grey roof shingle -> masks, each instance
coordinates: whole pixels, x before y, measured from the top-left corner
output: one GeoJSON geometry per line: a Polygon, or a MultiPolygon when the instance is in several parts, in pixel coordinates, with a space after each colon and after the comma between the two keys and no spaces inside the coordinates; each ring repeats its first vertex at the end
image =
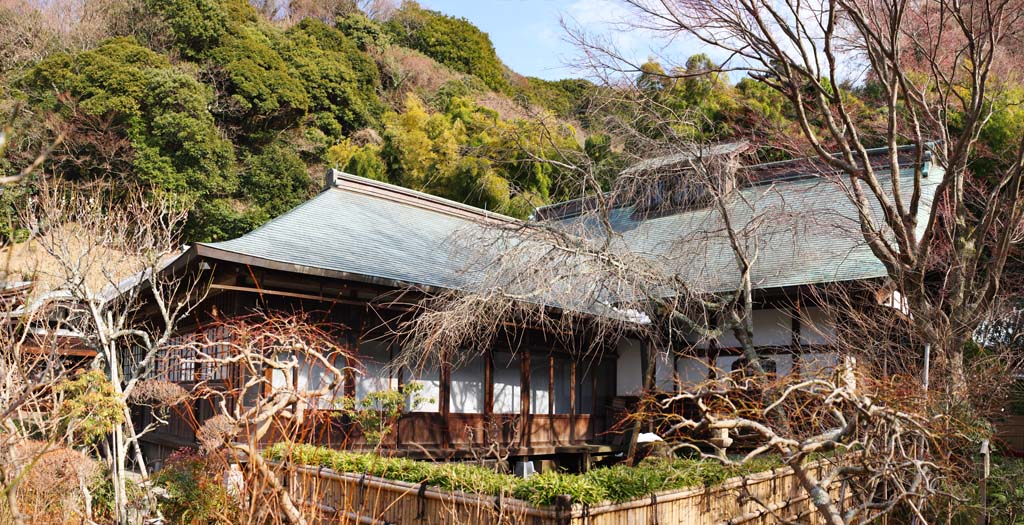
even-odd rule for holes
{"type": "Polygon", "coordinates": [[[238,238],[221,242],[199,244],[200,248],[214,249],[222,255],[255,258],[254,264],[265,262],[283,263],[305,273],[343,274],[354,279],[396,285],[413,285],[442,288],[462,288],[469,278],[463,262],[451,248],[454,235],[468,227],[478,227],[479,221],[513,219],[410,190],[341,173],[335,171],[333,187],[255,230],[238,238]]]}
{"type": "MultiPolygon", "coordinates": [[[[430,288],[465,289],[479,277],[466,266],[467,253],[461,253],[456,238],[468,230],[478,235],[488,221],[517,221],[510,218],[418,192],[333,171],[329,176],[331,187],[305,203],[242,237],[222,242],[198,244],[199,254],[301,272],[400,286],[411,285],[430,288]]],[[[837,180],[804,175],[797,177],[788,176],[742,188],[729,210],[735,224],[752,228],[747,247],[759,253],[753,272],[756,289],[884,277],[887,271],[864,243],[853,205],[837,180]]],[[[622,248],[647,256],[708,290],[725,290],[734,285],[738,275],[732,253],[723,234],[719,215],[705,207],[652,217],[639,217],[629,205],[612,212],[612,222],[620,235],[622,248]]],[[[943,172],[926,162],[921,214],[926,217],[943,172]]],[[[568,227],[587,228],[586,220],[571,215],[553,219],[568,227]]],[[[901,177],[910,178],[909,170],[901,173],[901,177]]]]}
{"type": "MultiPolygon", "coordinates": [[[[805,172],[797,176],[770,177],[740,189],[726,206],[734,230],[742,232],[745,252],[757,255],[752,268],[752,283],[755,290],[801,285],[879,278],[887,275],[886,269],[864,241],[856,209],[848,193],[848,184],[840,177],[820,177],[805,172]]],[[[734,253],[728,241],[721,214],[709,206],[699,206],[662,215],[648,216],[638,213],[634,206],[621,206],[610,213],[609,221],[619,237],[620,248],[652,259],[660,266],[683,277],[693,287],[710,291],[723,291],[736,288],[740,276],[734,253]]],[[[923,167],[922,191],[917,234],[922,234],[938,186],[943,176],[942,170],[927,160],[923,167]]],[[[584,213],[552,219],[584,235],[598,224],[584,213]]],[[[901,191],[907,199],[912,191],[913,168],[906,165],[900,173],[901,191]]],[[[878,202],[869,196],[876,224],[884,224],[878,202]]],[[[879,178],[887,193],[891,194],[891,178],[888,172],[879,172],[879,178]]]]}

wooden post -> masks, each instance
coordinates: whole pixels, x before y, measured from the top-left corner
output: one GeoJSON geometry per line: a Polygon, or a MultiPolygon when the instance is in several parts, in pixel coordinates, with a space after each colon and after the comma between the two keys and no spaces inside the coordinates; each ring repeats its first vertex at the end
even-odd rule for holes
{"type": "Polygon", "coordinates": [[[442,357],[440,365],[439,404],[439,410],[442,422],[442,448],[446,449],[451,448],[450,422],[449,418],[450,414],[451,369],[448,357],[445,353],[442,357]]]}
{"type": "Polygon", "coordinates": [[[521,408],[520,406],[521,420],[520,441],[523,447],[529,447],[531,431],[529,406],[530,400],[530,351],[527,349],[522,351],[521,364],[521,408]]]}
{"type": "Polygon", "coordinates": [[[569,439],[570,443],[575,443],[577,439],[576,436],[576,431],[577,411],[576,402],[577,368],[575,359],[570,359],[570,434],[569,439]]]}
{"type": "Polygon", "coordinates": [[[983,440],[981,446],[980,452],[982,456],[982,474],[979,486],[981,510],[978,521],[979,525],[987,525],[989,521],[988,517],[987,498],[987,480],[990,475],[990,445],[989,440],[983,440]]]}
{"type": "Polygon", "coordinates": [[[493,371],[494,367],[493,350],[489,350],[485,353],[484,376],[484,408],[483,412],[485,416],[485,421],[490,423],[493,413],[493,396],[494,376],[493,371]]]}
{"type": "Polygon", "coordinates": [[[547,360],[548,366],[548,416],[554,415],[555,411],[555,402],[554,398],[555,390],[554,356],[550,351],[549,351],[547,360]]]}

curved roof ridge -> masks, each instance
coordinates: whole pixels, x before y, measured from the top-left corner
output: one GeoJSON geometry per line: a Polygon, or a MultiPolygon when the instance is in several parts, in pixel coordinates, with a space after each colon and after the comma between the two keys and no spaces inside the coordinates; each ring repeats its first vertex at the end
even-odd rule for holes
{"type": "Polygon", "coordinates": [[[485,219],[506,222],[517,222],[518,219],[505,215],[489,211],[455,201],[392,184],[350,174],[331,168],[326,175],[326,183],[327,189],[336,189],[355,192],[392,201],[397,203],[419,207],[428,210],[473,220],[485,219]]]}

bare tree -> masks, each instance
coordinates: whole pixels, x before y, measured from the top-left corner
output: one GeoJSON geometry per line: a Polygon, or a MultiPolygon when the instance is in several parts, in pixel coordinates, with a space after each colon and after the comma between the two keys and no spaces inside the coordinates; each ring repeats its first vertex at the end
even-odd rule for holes
{"type": "MultiPolygon", "coordinates": [[[[962,3],[940,0],[921,3],[898,1],[825,0],[820,2],[733,0],[622,0],[631,13],[631,28],[670,38],[688,36],[728,55],[723,70],[740,70],[784,96],[792,107],[802,134],[802,145],[848,186],[850,201],[857,207],[863,238],[906,300],[921,338],[935,353],[944,388],[964,394],[963,347],[1005,290],[1004,278],[1012,249],[1020,241],[1022,213],[1021,177],[1024,143],[1013,144],[985,173],[976,173],[974,159],[985,152],[979,147],[980,136],[1015,79],[1007,66],[1019,44],[1022,25],[1020,4],[1001,0],[962,3]],[[863,122],[843,86],[867,82],[876,93],[870,100],[881,109],[883,126],[863,122]],[[937,190],[938,205],[925,215],[919,213],[925,203],[925,162],[933,162],[945,172],[937,190]],[[883,173],[894,172],[915,165],[910,188],[883,173]],[[868,150],[877,143],[886,149],[885,162],[871,162],[868,150]],[[900,152],[900,144],[913,144],[912,153],[900,152]]],[[[600,67],[625,64],[583,41],[592,56],[605,57],[600,67]]]]}
{"type": "Polygon", "coordinates": [[[178,323],[201,299],[205,290],[200,279],[186,281],[164,267],[178,251],[178,234],[187,214],[185,203],[164,199],[151,199],[138,190],[96,187],[91,191],[76,187],[43,185],[25,213],[25,223],[33,233],[32,239],[47,255],[47,261],[33,278],[50,283],[56,291],[48,296],[48,301],[66,311],[54,326],[73,335],[97,352],[95,367],[105,373],[120,400],[124,417],[113,429],[111,438],[103,443],[114,485],[117,522],[126,522],[125,478],[130,457],[144,478],[147,474],[139,438],[153,427],[134,428],[128,402],[141,382],[152,376],[156,357],[166,346],[178,323]]]}
{"type": "Polygon", "coordinates": [[[282,471],[268,463],[261,452],[268,439],[286,443],[299,443],[308,434],[312,418],[333,416],[321,409],[335,409],[336,400],[344,394],[342,386],[352,357],[339,344],[338,326],[323,328],[306,316],[269,313],[234,319],[221,325],[220,337],[201,336],[176,347],[167,366],[195,366],[203,380],[197,383],[192,392],[195,398],[209,400],[217,413],[198,429],[197,436],[206,451],[225,450],[245,460],[245,516],[255,520],[281,513],[289,524],[304,525],[313,519],[297,504],[282,481],[282,471]]]}

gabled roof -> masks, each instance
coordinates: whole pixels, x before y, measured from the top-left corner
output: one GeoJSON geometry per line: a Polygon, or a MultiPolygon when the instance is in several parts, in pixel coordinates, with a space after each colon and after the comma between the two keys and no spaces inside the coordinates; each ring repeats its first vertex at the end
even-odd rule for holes
{"type": "MultiPolygon", "coordinates": [[[[191,251],[201,256],[293,272],[400,287],[412,285],[429,290],[469,288],[480,276],[467,267],[467,258],[481,255],[460,252],[460,242],[486,233],[490,224],[516,225],[518,220],[419,192],[331,170],[327,177],[328,187],[319,195],[246,235],[228,241],[196,244],[191,251]]],[[[737,228],[750,228],[747,250],[758,253],[754,268],[754,287],[763,289],[884,277],[887,272],[863,241],[857,216],[841,178],[821,175],[813,161],[794,161],[747,167],[755,172],[729,205],[729,216],[737,228]]],[[[722,228],[721,215],[706,207],[695,206],[660,214],[638,214],[635,206],[623,202],[610,214],[620,248],[654,259],[704,290],[717,291],[732,289],[738,277],[737,265],[722,228]]],[[[590,226],[584,200],[556,204],[540,210],[537,216],[587,236],[590,226]]],[[[924,225],[943,171],[925,159],[920,228],[924,225]]],[[[913,166],[901,158],[903,189],[910,192],[913,166]]],[[[891,185],[891,176],[882,174],[883,185],[891,185]]]]}
{"type": "MultiPolygon", "coordinates": [[[[815,160],[802,159],[747,167],[747,181],[727,201],[726,209],[734,230],[742,232],[745,252],[756,257],[752,270],[753,288],[762,289],[879,278],[887,276],[887,271],[863,240],[857,211],[849,195],[848,181],[831,173],[815,160]]],[[[721,213],[707,205],[696,205],[661,214],[638,213],[636,204],[623,203],[609,213],[609,222],[619,237],[619,248],[656,260],[660,266],[681,276],[694,287],[710,291],[724,291],[736,288],[740,276],[734,253],[729,243],[721,213]]],[[[596,217],[587,213],[586,205],[562,205],[541,210],[545,218],[581,235],[587,235],[600,226],[596,217]]],[[[918,236],[923,232],[943,172],[927,155],[921,168],[924,174],[918,224],[918,236]]],[[[901,192],[909,199],[915,170],[910,149],[900,151],[901,192]]],[[[888,158],[882,149],[872,152],[872,163],[886,192],[891,192],[892,178],[884,163],[888,158]]],[[[876,224],[884,225],[878,202],[869,196],[876,224]]]]}
{"type": "Polygon", "coordinates": [[[413,285],[425,288],[451,289],[464,287],[469,279],[464,263],[452,249],[454,236],[468,228],[475,228],[488,223],[511,221],[515,219],[416,191],[331,170],[327,175],[328,188],[315,197],[247,234],[228,241],[196,244],[196,251],[200,255],[257,266],[393,286],[413,285]]]}

